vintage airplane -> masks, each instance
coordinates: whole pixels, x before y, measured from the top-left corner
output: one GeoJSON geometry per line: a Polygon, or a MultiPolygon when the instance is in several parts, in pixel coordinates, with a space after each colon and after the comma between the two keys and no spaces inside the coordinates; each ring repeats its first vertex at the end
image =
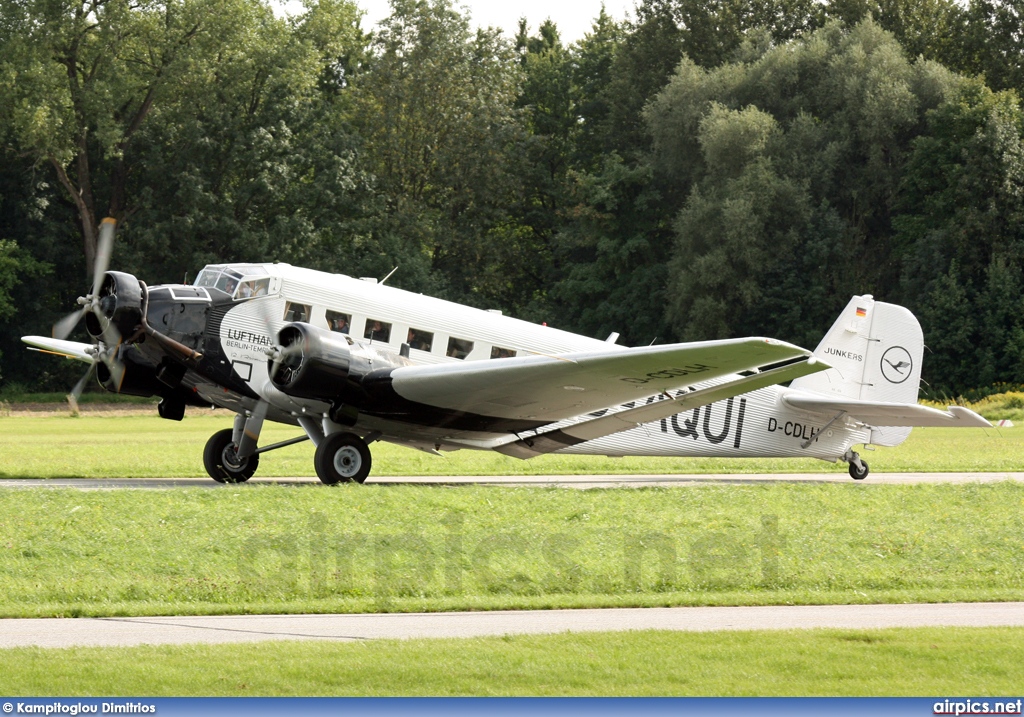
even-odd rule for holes
{"type": "Polygon", "coordinates": [[[984,418],[958,405],[943,411],[916,404],[924,343],[920,327],[909,310],[864,296],[854,297],[814,353],[781,341],[758,337],[631,348],[616,345],[617,333],[602,341],[386,286],[374,279],[358,279],[276,263],[207,265],[192,284],[149,285],[126,273],[108,270],[115,225],[109,218],[102,225],[91,294],[77,300],[81,308],[54,326],[54,337],[22,337],[29,346],[91,364],[71,395],[76,399],[94,371],[104,389],[125,394],[160,397],[160,417],[181,421],[187,405],[224,407],[235,413],[234,426],[213,434],[204,450],[204,466],[214,481],[243,482],[255,473],[261,453],[308,439],[316,445],[314,468],[323,483],[364,482],[371,470],[370,444],[380,439],[434,453],[462,449],[492,450],[523,459],[548,453],[685,456],[794,456],[846,461],[855,480],[868,476],[868,466],[851,447],[859,444],[898,445],[914,426],[990,426],[984,418]],[[262,447],[258,438],[265,419],[302,427],[304,436],[262,447]],[[83,317],[93,344],[65,340],[83,317]]]}

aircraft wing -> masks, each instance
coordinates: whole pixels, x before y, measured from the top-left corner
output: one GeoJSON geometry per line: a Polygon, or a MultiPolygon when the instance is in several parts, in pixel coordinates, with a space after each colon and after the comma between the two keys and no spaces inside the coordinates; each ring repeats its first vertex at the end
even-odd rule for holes
{"type": "Polygon", "coordinates": [[[82,361],[90,364],[94,362],[93,345],[89,344],[38,336],[23,336],[22,341],[30,346],[34,350],[50,353],[82,361]]]}
{"type": "Polygon", "coordinates": [[[713,385],[687,391],[677,391],[674,396],[667,392],[651,397],[639,406],[584,420],[549,430],[541,430],[495,448],[499,452],[519,458],[528,458],[556,451],[574,445],[633,428],[645,423],[656,421],[704,405],[830,368],[821,362],[798,361],[748,375],[733,375],[713,385]]]}
{"type": "MultiPolygon", "coordinates": [[[[806,374],[829,367],[812,356],[811,352],[788,343],[766,338],[736,339],[562,354],[555,356],[535,356],[485,361],[399,367],[390,373],[391,389],[407,400],[456,412],[507,419],[537,422],[537,426],[620,405],[638,399],[743,372],[755,374],[783,363],[798,363],[807,367],[806,374]]],[[[776,378],[772,383],[788,378],[776,378]]]]}
{"type": "Polygon", "coordinates": [[[852,418],[870,426],[918,427],[991,427],[991,423],[980,415],[964,407],[952,405],[945,411],[917,404],[863,401],[849,398],[836,399],[823,395],[816,395],[800,392],[788,392],[782,397],[783,402],[794,408],[824,413],[833,413],[844,412],[852,418]]]}

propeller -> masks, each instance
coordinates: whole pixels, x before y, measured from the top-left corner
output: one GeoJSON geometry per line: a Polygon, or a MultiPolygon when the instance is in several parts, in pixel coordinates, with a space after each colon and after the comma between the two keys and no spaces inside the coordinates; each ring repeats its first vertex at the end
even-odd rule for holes
{"type": "Polygon", "coordinates": [[[93,363],[72,390],[69,400],[73,405],[77,405],[77,401],[100,361],[104,364],[110,375],[110,380],[115,387],[120,387],[125,371],[124,365],[116,355],[122,341],[120,333],[110,320],[104,315],[102,307],[104,280],[111,257],[117,221],[109,217],[102,219],[93,269],[92,293],[77,299],[80,308],[56,322],[53,327],[52,334],[54,338],[65,339],[80,321],[89,313],[93,314],[101,330],[93,354],[93,363]]]}
{"type": "Polygon", "coordinates": [[[96,365],[95,360],[89,367],[87,371],[76,384],[71,393],[67,397],[73,412],[77,414],[78,410],[78,399],[84,390],[86,385],[95,372],[96,365]]]}
{"type": "Polygon", "coordinates": [[[274,327],[269,312],[273,306],[272,302],[260,302],[259,317],[268,336],[275,340],[275,344],[265,351],[272,363],[268,373],[269,377],[272,381],[278,371],[288,358],[296,354],[301,353],[304,347],[304,342],[296,341],[294,335],[290,337],[292,341],[282,344],[280,334],[274,327]]]}
{"type": "MultiPolygon", "coordinates": [[[[240,459],[248,458],[257,451],[259,436],[270,406],[269,402],[264,398],[260,398],[255,407],[246,419],[237,449],[237,454],[240,459]]],[[[272,363],[268,375],[272,380],[284,362],[297,353],[301,353],[303,347],[302,342],[294,341],[285,345],[277,343],[266,352],[272,363]]],[[[261,305],[260,317],[269,336],[275,337],[276,333],[269,315],[270,302],[266,302],[261,305]]]]}
{"type": "Polygon", "coordinates": [[[65,339],[87,312],[92,311],[100,321],[101,325],[106,322],[100,307],[100,292],[105,274],[108,268],[111,255],[116,225],[116,220],[108,217],[103,219],[101,224],[93,270],[93,283],[91,293],[86,296],[78,298],[77,302],[81,307],[53,325],[53,338],[65,339]]]}
{"type": "Polygon", "coordinates": [[[282,365],[289,371],[293,370],[298,366],[291,365],[290,358],[298,354],[301,355],[304,348],[304,341],[296,341],[293,336],[292,341],[284,345],[278,344],[268,350],[268,355],[272,361],[271,367],[268,375],[272,382],[277,375],[282,365]]]}

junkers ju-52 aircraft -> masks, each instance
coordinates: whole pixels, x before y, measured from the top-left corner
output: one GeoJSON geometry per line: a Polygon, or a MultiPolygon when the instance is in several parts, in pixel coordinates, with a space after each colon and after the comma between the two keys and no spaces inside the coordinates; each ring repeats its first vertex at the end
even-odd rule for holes
{"type": "Polygon", "coordinates": [[[72,394],[77,398],[93,372],[106,390],[140,396],[160,396],[159,416],[181,421],[187,405],[223,407],[235,413],[234,424],[210,437],[203,454],[208,475],[220,482],[244,482],[256,472],[260,454],[307,438],[315,444],[314,470],[325,484],[366,480],[372,466],[369,445],[380,439],[434,453],[462,449],[492,450],[523,459],[548,453],[685,456],[792,456],[847,461],[852,478],[866,478],[869,467],[851,447],[861,444],[898,446],[915,426],[990,426],[981,416],[956,405],[944,411],[917,405],[923,347],[920,325],[906,308],[855,296],[814,352],[777,340],[758,337],[630,348],[615,345],[616,333],[602,341],[389,287],[373,279],[358,279],[276,263],[208,265],[193,283],[149,286],[130,274],[108,270],[115,225],[109,218],[102,225],[91,294],[79,299],[80,308],[54,326],[54,337],[23,337],[30,346],[91,364],[72,394]],[[272,446],[258,444],[265,420],[300,426],[304,435],[272,446]],[[65,340],[83,317],[92,344],[65,340]]]}

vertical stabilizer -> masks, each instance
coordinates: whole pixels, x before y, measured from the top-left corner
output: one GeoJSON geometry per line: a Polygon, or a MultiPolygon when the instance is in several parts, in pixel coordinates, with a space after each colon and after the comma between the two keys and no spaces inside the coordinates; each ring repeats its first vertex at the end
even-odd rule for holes
{"type": "MultiPolygon", "coordinates": [[[[814,352],[834,367],[829,370],[797,379],[790,385],[794,388],[841,398],[898,403],[917,403],[924,345],[921,327],[912,313],[904,307],[876,301],[869,295],[853,297],[814,352]]],[[[886,428],[873,429],[871,443],[879,445],[899,445],[909,434],[910,428],[886,428]]]]}

